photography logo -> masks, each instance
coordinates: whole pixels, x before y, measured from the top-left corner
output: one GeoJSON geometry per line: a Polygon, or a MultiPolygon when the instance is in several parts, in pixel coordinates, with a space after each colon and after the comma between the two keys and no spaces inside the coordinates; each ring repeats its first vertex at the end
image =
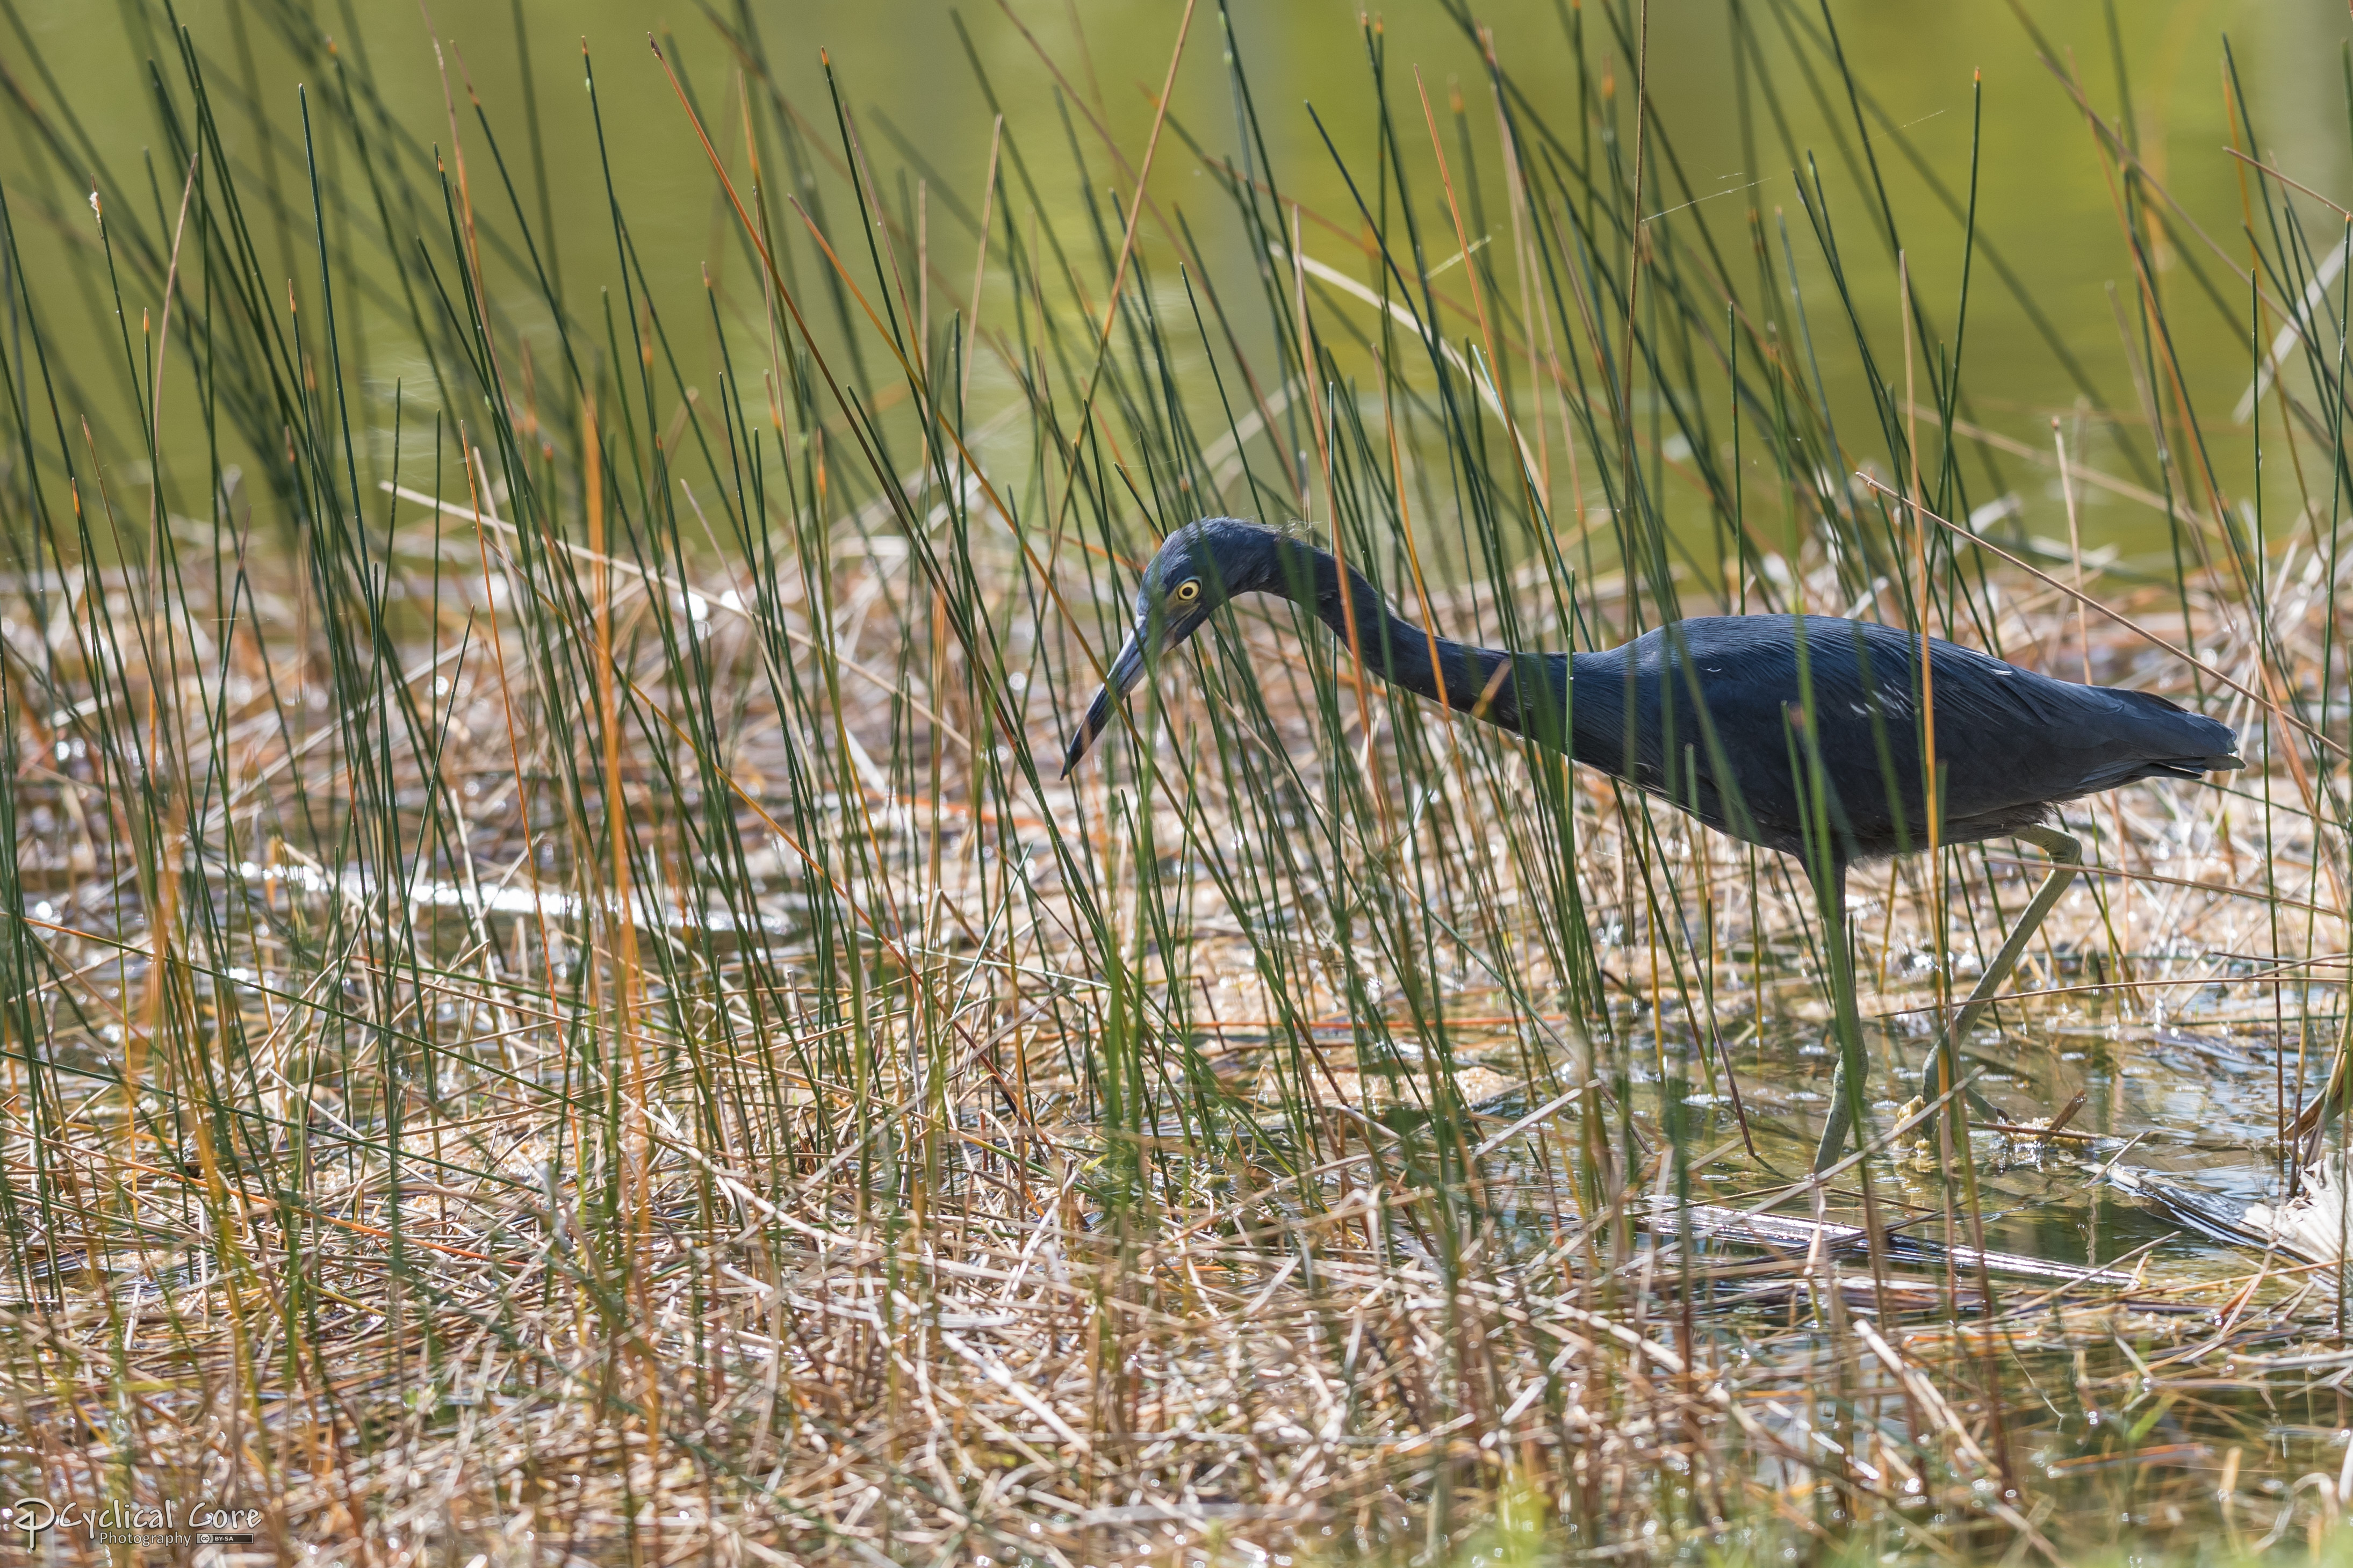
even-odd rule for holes
{"type": "Polygon", "coordinates": [[[96,1505],[41,1499],[20,1499],[0,1510],[0,1532],[22,1533],[28,1552],[37,1550],[43,1535],[52,1531],[80,1535],[90,1545],[146,1547],[250,1544],[263,1514],[259,1509],[228,1507],[205,1501],[189,1507],[174,1499],[150,1506],[115,1499],[96,1505]]]}

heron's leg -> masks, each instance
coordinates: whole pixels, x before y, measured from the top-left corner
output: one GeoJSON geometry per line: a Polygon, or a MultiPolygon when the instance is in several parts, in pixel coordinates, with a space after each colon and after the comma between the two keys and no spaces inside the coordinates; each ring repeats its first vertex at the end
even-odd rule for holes
{"type": "MultiPolygon", "coordinates": [[[[2016,966],[2031,938],[2073,880],[2083,859],[2083,847],[2077,838],[2054,829],[2030,826],[2013,835],[2043,849],[2051,856],[2052,868],[1942,1038],[1938,1048],[1932,1053],[1923,1077],[1922,1098],[1932,1100],[1944,1091],[1940,1068],[1947,1044],[1957,1051],[1959,1042],[1989,1005],[2016,966]]],[[[1972,1094],[1973,1104],[1983,1106],[1972,1094]]]]}
{"type": "Polygon", "coordinates": [[[1846,913],[1845,865],[1834,862],[1827,872],[1827,887],[1820,888],[1820,900],[1825,907],[1831,972],[1838,1062],[1832,1083],[1831,1102],[1814,1163],[1816,1173],[1828,1168],[1841,1159],[1851,1126],[1860,1128],[1868,1080],[1855,988],[1852,945],[1846,913]]]}

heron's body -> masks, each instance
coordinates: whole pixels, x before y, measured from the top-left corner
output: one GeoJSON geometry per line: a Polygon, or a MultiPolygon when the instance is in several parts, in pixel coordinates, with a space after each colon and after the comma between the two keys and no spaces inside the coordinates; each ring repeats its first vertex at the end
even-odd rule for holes
{"type": "MultiPolygon", "coordinates": [[[[2147,777],[2190,777],[2236,764],[2229,729],[2154,695],[2056,680],[1939,639],[1929,639],[1929,681],[1919,680],[1920,637],[1883,625],[1820,616],[1750,616],[1690,617],[1610,651],[1543,659],[1546,698],[1557,703],[1563,667],[1574,668],[1567,703],[1574,758],[1659,795],[1735,837],[1793,854],[1804,852],[1806,783],[1818,754],[1829,786],[1831,850],[1838,860],[1874,859],[1926,845],[1920,702],[1926,689],[1944,776],[1939,842],[1958,843],[2007,836],[2050,820],[2053,805],[2147,777]]],[[[1526,730],[1516,700],[1510,721],[1526,730]]]]}
{"type": "MultiPolygon", "coordinates": [[[[1936,840],[1946,845],[2013,835],[2042,844],[2064,861],[2077,851],[2073,840],[2043,828],[2057,804],[2147,778],[2187,779],[2242,765],[2230,728],[2152,694],[2057,680],[1943,640],[1928,639],[1928,680],[1919,679],[1920,637],[1879,624],[1820,616],[1755,616],[1685,617],[1609,651],[1569,655],[1517,653],[1457,644],[1400,618],[1363,576],[1312,543],[1253,523],[1208,518],[1173,533],[1145,572],[1133,632],[1066,754],[1066,773],[1107,722],[1113,700],[1144,675],[1145,649],[1182,642],[1229,596],[1269,591],[1305,605],[1386,680],[1554,747],[1667,801],[1729,836],[1805,858],[1829,914],[1842,931],[1844,868],[1853,862],[1926,847],[1928,842],[1923,775],[1924,698],[1942,779],[1936,840]]],[[[1957,1034],[1982,1008],[2073,872],[2063,869],[2047,882],[1955,1025],[1957,1034]]],[[[1850,1059],[1861,1069],[1859,1026],[1841,942],[1840,1012],[1850,1059]]],[[[1823,1145],[1826,1163],[1844,1131],[1835,1116],[1823,1145]]]]}

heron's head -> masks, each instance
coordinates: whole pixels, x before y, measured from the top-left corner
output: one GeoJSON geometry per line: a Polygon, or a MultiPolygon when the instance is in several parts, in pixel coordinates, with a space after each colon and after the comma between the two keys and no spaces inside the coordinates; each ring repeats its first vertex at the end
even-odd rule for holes
{"type": "Polygon", "coordinates": [[[1142,679],[1149,665],[1192,636],[1217,607],[1235,595],[1277,587],[1282,551],[1288,538],[1272,528],[1232,519],[1209,517],[1176,530],[1164,542],[1144,573],[1135,600],[1134,626],[1109,668],[1106,682],[1095,697],[1067,750],[1063,773],[1066,777],[1106,726],[1113,705],[1142,679]]]}

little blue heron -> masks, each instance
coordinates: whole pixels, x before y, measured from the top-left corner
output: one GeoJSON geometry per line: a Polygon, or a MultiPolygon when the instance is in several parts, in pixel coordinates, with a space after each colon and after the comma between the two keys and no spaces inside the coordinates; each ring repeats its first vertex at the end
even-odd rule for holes
{"type": "MultiPolygon", "coordinates": [[[[1927,847],[1921,759],[1919,637],[1885,625],[1825,616],[1763,615],[1681,618],[1609,652],[1535,655],[1461,645],[1404,621],[1362,574],[1309,541],[1253,522],[1211,517],[1173,532],[1144,572],[1133,626],[1066,752],[1066,776],[1153,660],[1189,637],[1230,596],[1256,591],[1304,604],[1387,681],[1536,741],[1659,797],[1735,838],[1799,858],[1830,931],[1841,1068],[1815,1168],[1835,1163],[1862,1097],[1862,1059],[1843,890],[1848,866],[1927,847]]],[[[1939,639],[1929,639],[1928,705],[1942,788],[1936,842],[1950,845],[2010,836],[2049,853],[2052,869],[1943,1038],[1959,1040],[1987,1005],[2081,864],[2079,841],[2051,826],[2054,805],[2146,778],[2191,778],[2243,766],[2231,729],[2151,693],[2063,682],[1939,639]]],[[[1941,1093],[1939,1047],[1923,1078],[1926,1098],[1941,1093]]]]}

